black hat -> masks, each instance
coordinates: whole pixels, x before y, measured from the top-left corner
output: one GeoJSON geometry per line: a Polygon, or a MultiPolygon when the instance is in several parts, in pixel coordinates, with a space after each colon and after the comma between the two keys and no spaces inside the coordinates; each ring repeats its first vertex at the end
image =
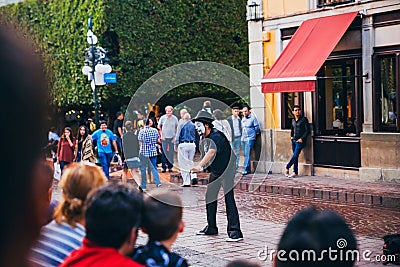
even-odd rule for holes
{"type": "Polygon", "coordinates": [[[192,119],[192,122],[199,121],[207,124],[212,125],[213,119],[210,113],[206,112],[207,111],[200,110],[195,118],[192,119]]]}

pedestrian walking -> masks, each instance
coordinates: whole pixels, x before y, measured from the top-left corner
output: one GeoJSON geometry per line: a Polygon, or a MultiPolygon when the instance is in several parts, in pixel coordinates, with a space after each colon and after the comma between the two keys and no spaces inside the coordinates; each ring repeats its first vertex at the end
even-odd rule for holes
{"type": "Polygon", "coordinates": [[[49,130],[48,135],[48,143],[46,147],[47,149],[47,151],[49,151],[53,160],[53,162],[56,162],[57,158],[57,153],[58,143],[60,138],[56,131],[56,129],[53,125],[49,130]]]}
{"type": "Polygon", "coordinates": [[[216,219],[218,192],[223,186],[228,224],[227,231],[228,235],[227,242],[235,242],[243,240],[243,235],[240,228],[239,216],[234,196],[234,187],[235,167],[236,157],[225,135],[219,131],[213,128],[213,120],[208,112],[200,111],[194,119],[196,129],[202,138],[200,146],[204,152],[204,156],[198,165],[193,168],[194,171],[200,171],[206,168],[210,173],[206,194],[207,226],[195,234],[200,235],[217,235],[218,231],[216,219]]]}
{"type": "Polygon", "coordinates": [[[242,174],[245,175],[251,173],[251,157],[250,157],[257,135],[260,134],[260,129],[258,121],[254,114],[252,114],[249,106],[244,106],[242,112],[243,112],[242,125],[242,135],[241,139],[242,143],[244,158],[244,162],[242,174]]]}
{"type": "Polygon", "coordinates": [[[72,131],[70,127],[65,127],[62,135],[59,141],[57,151],[57,161],[60,165],[61,172],[68,164],[74,162],[75,157],[74,153],[75,149],[76,141],[75,137],[72,135],[72,131]]]}
{"type": "Polygon", "coordinates": [[[298,176],[298,158],[302,150],[306,144],[307,138],[310,132],[310,128],[309,123],[307,118],[302,115],[300,105],[293,105],[292,112],[294,116],[292,120],[291,129],[291,142],[293,154],[286,166],[285,175],[293,178],[298,176]],[[293,173],[289,176],[289,170],[293,165],[293,169],[294,167],[293,173]]]}
{"type": "Polygon", "coordinates": [[[95,163],[96,159],[93,150],[92,140],[87,127],[83,125],[79,127],[78,132],[76,139],[76,144],[74,153],[76,162],[86,161],[88,162],[95,163]]]}
{"type": "Polygon", "coordinates": [[[222,111],[220,109],[216,109],[215,111],[214,109],[213,116],[214,120],[213,122],[214,128],[222,132],[227,138],[230,143],[232,139],[231,136],[231,128],[227,120],[225,118],[224,120],[224,115],[222,111]]]}
{"type": "Polygon", "coordinates": [[[127,183],[128,170],[130,171],[133,177],[138,176],[137,171],[140,166],[139,151],[139,145],[138,136],[133,131],[133,123],[130,121],[126,121],[125,126],[126,131],[123,136],[122,140],[123,144],[125,157],[125,161],[123,165],[122,179],[122,183],[125,184],[127,183]]]}
{"type": "Polygon", "coordinates": [[[203,105],[201,110],[204,111],[208,112],[211,116],[212,115],[214,110],[211,104],[211,101],[209,100],[207,100],[203,102],[203,105]]]}
{"type": "Polygon", "coordinates": [[[141,173],[141,181],[140,188],[145,191],[147,187],[146,174],[146,168],[150,169],[157,187],[161,186],[160,178],[158,172],[156,163],[157,159],[157,151],[156,144],[160,137],[159,136],[157,129],[153,128],[152,125],[153,123],[151,119],[145,119],[145,127],[139,132],[138,139],[140,143],[140,149],[139,156],[141,165],[140,169],[141,173]]]}
{"type": "Polygon", "coordinates": [[[162,172],[166,172],[167,167],[170,173],[172,171],[174,160],[174,144],[178,123],[178,119],[173,113],[173,106],[166,106],[165,109],[166,114],[160,117],[158,126],[161,132],[162,154],[162,172]]]}
{"type": "Polygon", "coordinates": [[[180,118],[178,122],[178,125],[185,123],[187,121],[184,119],[184,115],[189,112],[186,110],[188,109],[183,108],[180,110],[180,118]]]}
{"type": "Polygon", "coordinates": [[[241,144],[242,128],[242,124],[241,119],[239,115],[240,114],[240,110],[238,106],[233,106],[231,110],[232,114],[232,115],[227,118],[227,120],[230,126],[231,130],[231,135],[232,139],[231,142],[231,146],[235,153],[236,157],[236,168],[237,170],[239,166],[240,152],[241,144]]]}
{"type": "Polygon", "coordinates": [[[113,125],[113,132],[116,138],[117,148],[118,146],[118,151],[121,152],[121,157],[123,157],[122,141],[123,131],[124,133],[123,126],[124,114],[120,111],[119,110],[116,114],[116,118],[113,125]]]}
{"type": "Polygon", "coordinates": [[[114,134],[111,130],[107,129],[107,124],[103,119],[100,123],[100,129],[96,130],[91,136],[93,141],[96,141],[97,145],[97,152],[99,161],[106,176],[109,180],[109,171],[110,165],[113,155],[111,143],[113,144],[116,154],[120,154],[119,153],[117,145],[114,134]]]}
{"type": "Polygon", "coordinates": [[[181,174],[183,181],[182,187],[190,187],[191,182],[190,171],[194,165],[193,160],[196,150],[196,136],[197,132],[194,124],[191,120],[191,117],[189,113],[185,113],[183,117],[183,122],[178,126],[177,135],[175,142],[175,151],[178,152],[178,160],[181,174]]]}

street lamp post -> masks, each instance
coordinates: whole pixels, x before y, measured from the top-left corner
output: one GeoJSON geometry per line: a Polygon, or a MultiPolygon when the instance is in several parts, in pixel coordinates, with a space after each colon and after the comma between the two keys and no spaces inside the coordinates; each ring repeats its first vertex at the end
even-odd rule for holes
{"type": "Polygon", "coordinates": [[[106,55],[107,51],[103,48],[99,46],[96,46],[98,40],[97,36],[93,34],[92,30],[93,26],[92,19],[90,16],[88,23],[87,41],[91,46],[85,50],[85,65],[82,69],[83,74],[87,75],[90,82],[91,80],[91,87],[93,91],[93,96],[95,119],[95,123],[97,128],[99,128],[99,108],[97,86],[105,84],[104,79],[104,73],[110,73],[112,70],[111,66],[108,64],[109,60],[106,55]]]}

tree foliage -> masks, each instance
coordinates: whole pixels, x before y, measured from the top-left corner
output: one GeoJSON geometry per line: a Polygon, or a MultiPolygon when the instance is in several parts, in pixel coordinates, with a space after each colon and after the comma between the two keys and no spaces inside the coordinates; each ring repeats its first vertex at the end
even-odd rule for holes
{"type": "MultiPolygon", "coordinates": [[[[157,72],[176,64],[193,61],[213,61],[231,66],[247,74],[248,70],[247,27],[245,16],[245,1],[212,0],[152,0],[132,1],[110,0],[105,1],[73,0],[64,1],[50,0],[29,0],[0,8],[0,16],[8,23],[16,24],[20,30],[29,31],[32,35],[43,56],[47,70],[50,75],[52,104],[62,107],[92,104],[92,91],[86,76],[81,73],[84,60],[84,49],[88,47],[86,40],[87,20],[90,14],[93,18],[94,25],[93,32],[99,37],[99,45],[109,50],[110,64],[117,73],[118,80],[117,84],[102,86],[100,90],[100,100],[103,106],[120,106],[126,104],[139,86],[157,72]]],[[[191,93],[199,96],[198,87],[185,86],[184,94],[187,98],[191,93]]]]}

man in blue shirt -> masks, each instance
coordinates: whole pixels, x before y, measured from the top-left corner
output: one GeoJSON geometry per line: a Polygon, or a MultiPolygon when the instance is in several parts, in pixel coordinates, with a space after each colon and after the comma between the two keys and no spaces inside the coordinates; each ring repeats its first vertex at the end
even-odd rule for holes
{"type": "Polygon", "coordinates": [[[109,169],[113,154],[111,143],[111,141],[117,154],[119,154],[118,150],[115,136],[111,130],[107,129],[107,125],[106,121],[100,121],[100,129],[96,130],[91,136],[93,141],[97,141],[97,146],[98,158],[102,166],[102,168],[108,180],[109,178],[109,169]]]}
{"type": "Polygon", "coordinates": [[[196,148],[196,134],[197,134],[195,126],[193,122],[191,122],[191,117],[189,113],[185,113],[183,117],[183,121],[178,127],[177,133],[175,141],[175,151],[178,152],[178,160],[180,168],[183,181],[182,187],[190,187],[190,171],[193,167],[193,159],[195,154],[196,148]]]}
{"type": "Polygon", "coordinates": [[[259,124],[256,117],[250,112],[250,108],[246,106],[242,109],[243,114],[242,123],[242,136],[241,138],[244,157],[244,162],[242,174],[245,175],[251,173],[250,158],[250,154],[255,142],[257,134],[260,134],[260,129],[259,124]]]}

